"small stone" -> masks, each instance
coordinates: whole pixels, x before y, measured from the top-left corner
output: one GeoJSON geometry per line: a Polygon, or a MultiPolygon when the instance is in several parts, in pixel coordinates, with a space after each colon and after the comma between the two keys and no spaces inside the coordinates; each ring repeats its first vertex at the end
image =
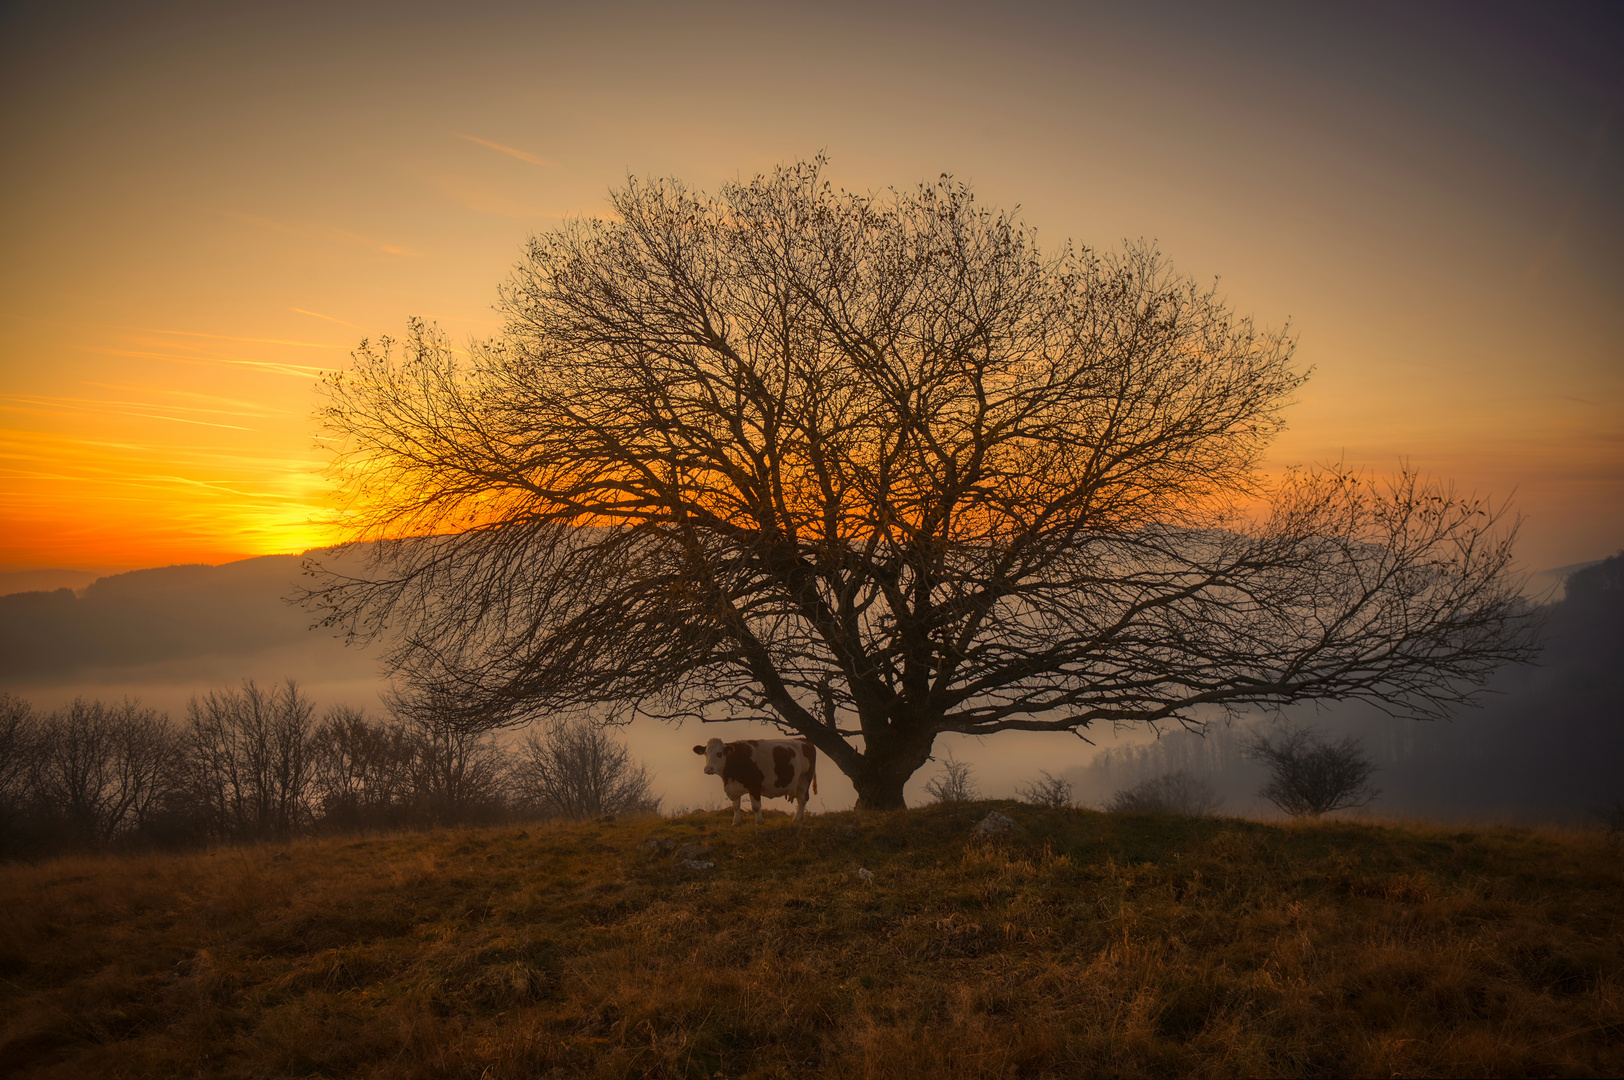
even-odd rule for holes
{"type": "Polygon", "coordinates": [[[706,871],[714,869],[716,865],[715,862],[695,859],[687,859],[677,863],[681,868],[702,871],[706,871]]]}
{"type": "Polygon", "coordinates": [[[676,850],[676,857],[680,860],[690,860],[708,854],[710,850],[710,845],[696,842],[683,845],[676,850]]]}
{"type": "Polygon", "coordinates": [[[1001,834],[1013,831],[1017,828],[1016,821],[998,812],[994,811],[975,825],[973,832],[978,836],[985,836],[1001,834]]]}

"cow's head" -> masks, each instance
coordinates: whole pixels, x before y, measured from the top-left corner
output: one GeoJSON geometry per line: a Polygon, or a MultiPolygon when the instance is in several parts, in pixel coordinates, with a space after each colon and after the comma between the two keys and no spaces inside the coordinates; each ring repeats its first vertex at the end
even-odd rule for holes
{"type": "Polygon", "coordinates": [[[706,761],[704,772],[709,775],[718,775],[722,772],[726,756],[726,749],[723,740],[713,737],[704,745],[697,745],[693,747],[694,752],[705,757],[706,761]]]}

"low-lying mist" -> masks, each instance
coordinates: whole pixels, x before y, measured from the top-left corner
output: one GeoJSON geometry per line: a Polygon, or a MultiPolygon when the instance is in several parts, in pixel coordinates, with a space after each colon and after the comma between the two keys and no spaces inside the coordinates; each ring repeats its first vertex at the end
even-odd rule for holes
{"type": "MultiPolygon", "coordinates": [[[[131,696],[179,721],[193,695],[254,680],[266,686],[292,676],[320,710],[342,705],[376,714],[384,710],[378,648],[350,647],[288,599],[301,585],[300,556],[270,556],[217,566],[179,566],[114,575],[79,589],[0,596],[0,688],[47,712],[79,697],[115,700],[131,696]]],[[[1548,606],[1541,662],[1505,669],[1496,676],[1481,708],[1461,711],[1447,722],[1416,722],[1358,703],[1290,710],[1285,718],[1315,727],[1329,737],[1354,736],[1381,768],[1374,781],[1383,791],[1370,810],[1378,815],[1505,821],[1575,821],[1624,793],[1624,555],[1570,573],[1561,599],[1548,606]]],[[[1177,728],[1088,731],[1088,740],[1055,734],[1009,733],[988,740],[946,736],[937,743],[937,761],[918,772],[906,791],[910,805],[929,800],[926,789],[948,754],[969,765],[972,786],[982,797],[1010,797],[1045,773],[1068,780],[1078,803],[1095,806],[1144,779],[1180,770],[1204,779],[1224,799],[1222,812],[1257,816],[1273,812],[1256,794],[1265,772],[1242,753],[1252,729],[1281,719],[1259,715],[1227,720],[1215,716],[1200,733],[1177,728]]],[[[620,732],[635,756],[647,764],[666,809],[714,807],[724,802],[719,782],[704,775],[690,747],[716,733],[725,739],[768,733],[740,723],[679,727],[639,720],[620,732]]],[[[856,796],[846,778],[825,762],[811,810],[839,810],[852,806],[856,796]]]]}

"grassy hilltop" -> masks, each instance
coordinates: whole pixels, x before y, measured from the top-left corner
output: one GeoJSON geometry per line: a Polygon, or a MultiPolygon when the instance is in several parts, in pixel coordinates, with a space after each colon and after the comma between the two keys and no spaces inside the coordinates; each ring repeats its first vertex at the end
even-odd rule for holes
{"type": "Polygon", "coordinates": [[[1619,850],[1597,835],[1504,829],[1447,830],[1373,825],[1276,826],[1237,820],[1139,817],[983,803],[882,814],[823,814],[798,835],[780,814],[762,828],[729,826],[730,810],[675,819],[350,838],[137,859],[67,859],[0,870],[0,1074],[28,1076],[788,1076],[1245,1075],[1618,1074],[1624,1071],[1624,875],[1619,850]],[[969,826],[994,807],[1018,819],[1023,832],[1003,843],[973,841],[969,826]],[[643,842],[708,843],[713,870],[688,869],[643,842]]]}

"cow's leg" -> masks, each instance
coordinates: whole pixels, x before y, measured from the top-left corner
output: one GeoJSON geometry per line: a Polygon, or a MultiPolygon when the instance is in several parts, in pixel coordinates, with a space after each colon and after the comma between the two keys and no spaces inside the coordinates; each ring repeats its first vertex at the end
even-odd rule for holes
{"type": "Polygon", "coordinates": [[[799,826],[803,821],[805,808],[808,798],[807,785],[803,782],[798,788],[796,795],[796,812],[794,818],[794,823],[799,826]]]}
{"type": "Polygon", "coordinates": [[[759,826],[763,824],[763,818],[761,808],[761,796],[756,793],[751,793],[751,802],[754,813],[756,824],[759,826]]]}
{"type": "Polygon", "coordinates": [[[741,822],[741,809],[740,802],[742,797],[742,793],[731,798],[734,813],[732,825],[737,826],[741,822]]]}

